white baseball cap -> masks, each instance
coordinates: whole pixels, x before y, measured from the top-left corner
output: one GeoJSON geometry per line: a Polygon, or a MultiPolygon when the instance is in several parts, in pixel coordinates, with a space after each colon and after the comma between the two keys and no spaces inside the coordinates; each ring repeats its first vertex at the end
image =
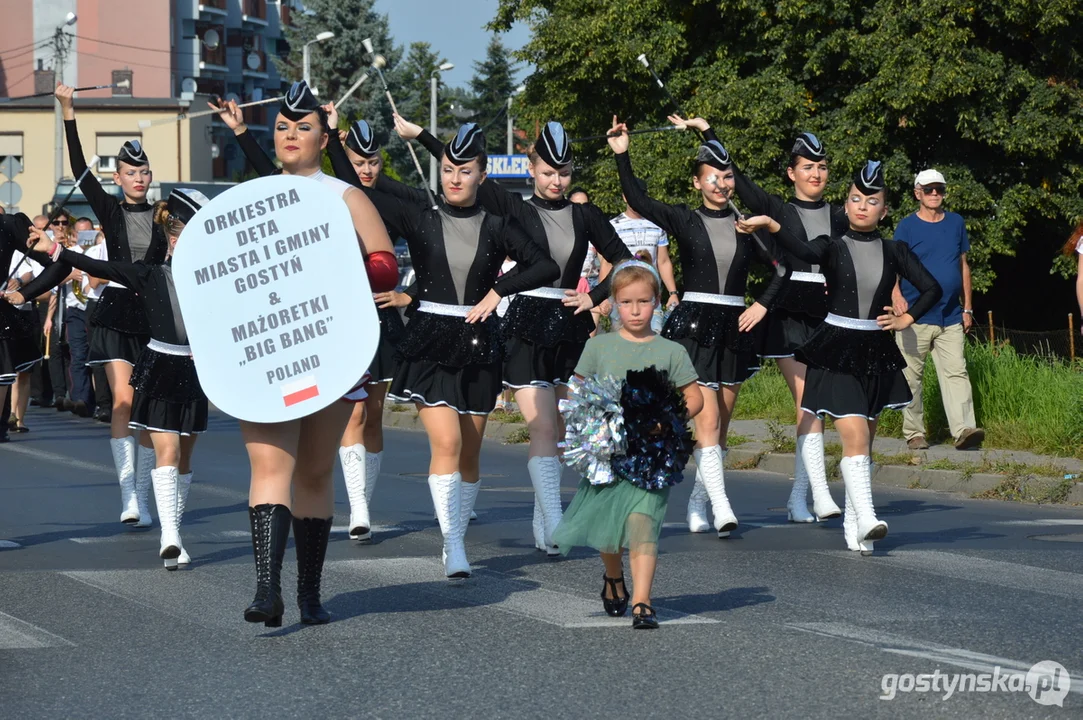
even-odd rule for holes
{"type": "Polygon", "coordinates": [[[928,169],[919,173],[915,179],[915,187],[938,184],[946,186],[946,181],[942,173],[934,169],[928,169]]]}

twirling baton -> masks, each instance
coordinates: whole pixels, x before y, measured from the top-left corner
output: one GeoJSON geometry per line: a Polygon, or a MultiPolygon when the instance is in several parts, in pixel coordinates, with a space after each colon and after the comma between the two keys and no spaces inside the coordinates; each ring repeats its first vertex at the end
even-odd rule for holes
{"type": "Polygon", "coordinates": [[[641,54],[636,58],[651,74],[659,86],[667,96],[682,117],[688,117],[684,112],[677,101],[651,66],[645,54],[641,54]]]}
{"type": "MultiPolygon", "coordinates": [[[[381,82],[384,88],[386,97],[394,113],[398,114],[396,106],[385,78],[380,67],[374,62],[370,67],[375,71],[381,82]]],[[[425,176],[415,150],[410,142],[405,141],[419,176],[424,180],[425,176]]],[[[438,209],[438,204],[427,183],[422,183],[428,200],[434,210],[438,209]]],[[[367,52],[375,57],[371,40],[367,38],[362,42],[367,52]]]]}
{"type": "MultiPolygon", "coordinates": [[[[130,87],[131,81],[126,79],[119,82],[111,84],[82,87],[74,88],[73,92],[79,92],[106,89],[125,89],[130,87]]],[[[22,100],[41,97],[54,96],[55,90],[22,96],[6,98],[0,98],[0,102],[9,102],[22,100]]]]}
{"type": "MultiPolygon", "coordinates": [[[[766,256],[770,258],[776,275],[780,277],[785,275],[784,269],[771,251],[766,246],[756,233],[749,233],[766,256]]],[[[727,201],[734,213],[737,219],[742,221],[746,218],[733,201],[732,197],[727,196],[727,201]]],[[[724,195],[726,194],[720,185],[718,175],[713,173],[706,178],[716,189],[724,195]]]]}
{"type": "MultiPolygon", "coordinates": [[[[100,161],[100,157],[95,155],[75,183],[62,202],[56,206],[48,218],[47,227],[58,217],[65,204],[69,201],[76,189],[78,189],[82,181],[87,175],[100,161]]],[[[4,289],[10,283],[11,279],[15,277],[23,263],[27,262],[28,256],[26,252],[26,248],[22,248],[23,258],[20,262],[10,274],[4,284],[4,289]]]]}
{"type": "MultiPolygon", "coordinates": [[[[369,73],[365,72],[361,76],[334,105],[336,109],[341,105],[370,77],[369,73]]],[[[368,55],[372,57],[372,66],[382,68],[386,66],[386,59],[381,55],[374,54],[371,50],[372,46],[370,38],[366,38],[363,43],[366,48],[368,55]]]]}

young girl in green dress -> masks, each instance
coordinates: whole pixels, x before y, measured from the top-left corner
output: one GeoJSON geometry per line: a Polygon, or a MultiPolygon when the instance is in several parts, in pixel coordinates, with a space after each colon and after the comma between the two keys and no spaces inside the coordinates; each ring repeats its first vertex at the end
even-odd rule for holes
{"type": "MultiPolygon", "coordinates": [[[[608,485],[594,485],[584,478],[552,539],[565,555],[574,546],[588,546],[599,550],[605,567],[602,601],[607,613],[615,617],[624,616],[630,598],[624,583],[622,557],[625,547],[629,550],[633,587],[633,628],[651,629],[659,627],[656,615],[650,603],[650,593],[656,565],[657,543],[667,506],[669,488],[649,491],[621,478],[608,485]]],[[[650,326],[654,311],[660,300],[660,282],[657,272],[649,264],[632,260],[621,264],[613,272],[611,292],[623,326],[618,332],[598,335],[587,342],[575,371],[577,377],[603,376],[624,377],[629,370],[642,370],[651,366],[668,373],[670,379],[683,393],[689,416],[694,417],[703,407],[703,398],[696,384],[697,374],[685,349],[681,345],[656,335],[650,326]]]]}

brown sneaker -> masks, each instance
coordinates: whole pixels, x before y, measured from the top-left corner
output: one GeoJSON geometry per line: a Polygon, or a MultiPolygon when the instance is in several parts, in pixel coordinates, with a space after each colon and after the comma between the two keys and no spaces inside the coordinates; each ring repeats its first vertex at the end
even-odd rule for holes
{"type": "Polygon", "coordinates": [[[914,451],[920,450],[929,449],[929,445],[924,436],[919,435],[912,438],[907,441],[907,448],[914,451]]]}
{"type": "Polygon", "coordinates": [[[958,450],[974,449],[980,447],[984,439],[985,435],[984,430],[979,428],[965,428],[955,441],[954,447],[958,450]]]}

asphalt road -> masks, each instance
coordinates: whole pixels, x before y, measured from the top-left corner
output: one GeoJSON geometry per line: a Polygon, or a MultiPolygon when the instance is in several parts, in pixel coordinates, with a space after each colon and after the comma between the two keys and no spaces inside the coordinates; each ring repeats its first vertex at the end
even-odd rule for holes
{"type": "MultiPolygon", "coordinates": [[[[467,540],[475,577],[459,583],[442,579],[439,538],[427,487],[427,442],[419,432],[391,431],[374,503],[375,542],[361,547],[345,537],[348,507],[339,477],[336,523],[324,577],[324,599],[335,621],[319,628],[296,624],[293,550],[287,551],[284,579],[287,607],[284,628],[272,630],[242,621],[255,584],[246,510],[248,467],[235,422],[217,415],[200,443],[183,534],[194,564],[186,571],[166,572],[156,556],[159,529],[133,530],[119,524],[119,497],[104,426],[41,410],[27,416],[32,432],[0,447],[0,717],[339,717],[424,718],[871,717],[1083,717],[1083,509],[977,501],[923,491],[876,489],[877,510],[892,528],[872,558],[846,552],[838,520],[811,526],[785,523],[786,477],[758,472],[729,472],[726,481],[742,527],[729,540],[687,533],[682,526],[691,477],[673,491],[653,597],[663,625],[656,632],[632,632],[629,619],[610,620],[600,607],[601,563],[590,551],[577,550],[567,559],[549,560],[532,548],[525,446],[486,445],[483,462],[484,484],[467,540]],[[1034,664],[1057,661],[1072,679],[1035,672],[1029,685],[1022,679],[1034,664]],[[976,692],[986,672],[992,692],[976,692]]],[[[576,483],[565,476],[566,502],[576,483]]]]}

